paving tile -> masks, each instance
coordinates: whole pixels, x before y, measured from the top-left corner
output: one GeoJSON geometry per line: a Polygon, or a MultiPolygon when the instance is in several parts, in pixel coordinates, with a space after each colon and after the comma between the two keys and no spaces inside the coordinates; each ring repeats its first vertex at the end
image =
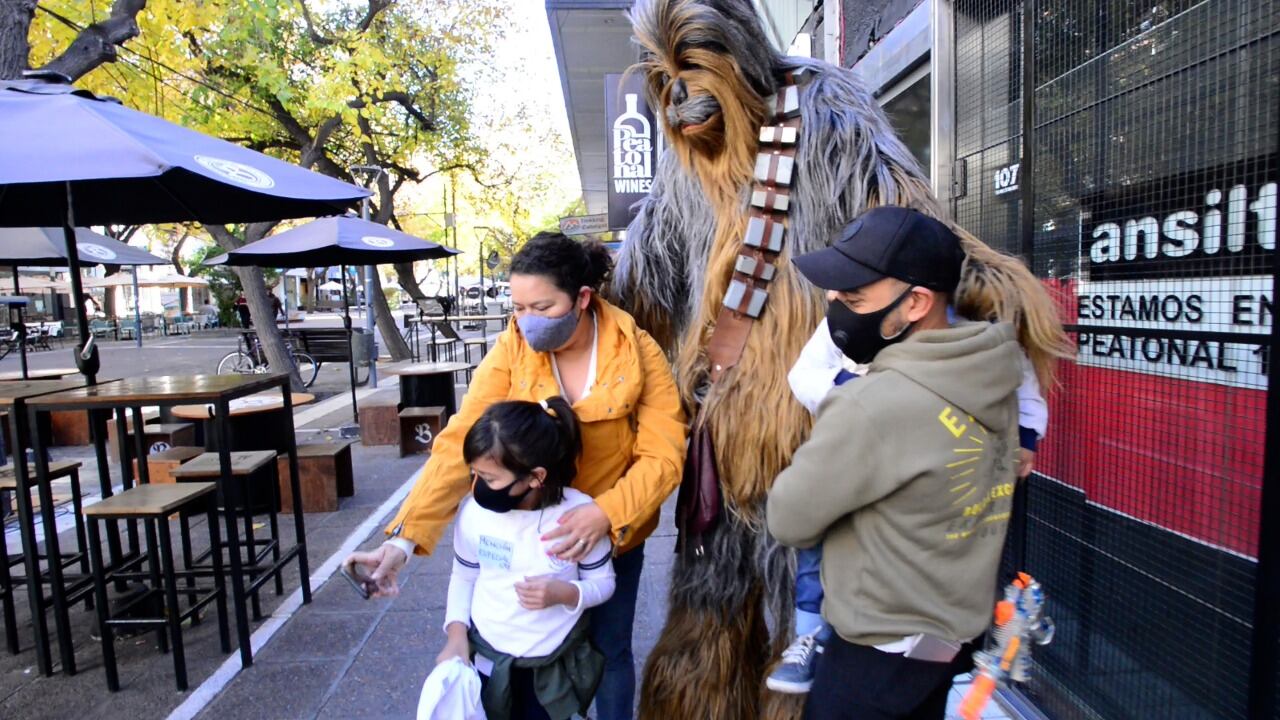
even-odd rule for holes
{"type": "Polygon", "coordinates": [[[299,661],[284,663],[257,663],[241,672],[234,683],[222,693],[197,717],[207,720],[221,720],[233,718],[253,718],[257,720],[294,720],[311,717],[319,710],[324,697],[342,675],[348,661],[299,661]]]}
{"type": "Polygon", "coordinates": [[[406,718],[414,716],[423,683],[433,664],[435,653],[418,657],[402,657],[389,661],[388,657],[374,654],[366,655],[362,653],[351,666],[320,709],[317,718],[339,720],[374,718],[406,718]]]}
{"type": "Polygon", "coordinates": [[[255,657],[255,662],[286,662],[332,660],[348,660],[352,658],[378,622],[379,612],[322,612],[313,610],[300,613],[289,621],[255,657]]]}

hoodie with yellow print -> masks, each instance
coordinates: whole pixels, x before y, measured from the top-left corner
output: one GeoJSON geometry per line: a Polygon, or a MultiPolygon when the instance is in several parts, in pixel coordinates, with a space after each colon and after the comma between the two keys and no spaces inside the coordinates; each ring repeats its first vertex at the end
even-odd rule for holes
{"type": "Polygon", "coordinates": [[[1020,354],[1011,324],[966,323],[946,329],[919,332],[879,353],[865,378],[836,387],[822,404],[810,438],[795,454],[792,464],[776,480],[768,496],[768,528],[781,543],[803,548],[823,542],[822,581],[825,593],[823,615],[841,637],[855,644],[876,645],[923,633],[958,641],[972,640],[986,629],[1011,505],[1019,443],[1017,389],[1021,379],[1020,354]]]}

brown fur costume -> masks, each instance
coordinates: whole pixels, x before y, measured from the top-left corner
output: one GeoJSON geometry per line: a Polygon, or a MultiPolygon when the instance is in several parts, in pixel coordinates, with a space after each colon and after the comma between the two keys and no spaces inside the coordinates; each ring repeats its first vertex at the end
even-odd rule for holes
{"type": "MultiPolygon", "coordinates": [[[[711,432],[725,509],[702,554],[682,551],[674,567],[668,621],[645,669],[640,716],[659,719],[787,717],[799,711],[797,698],[766,692],[762,681],[765,670],[790,639],[794,558],[766,534],[762,504],[773,480],[807,436],[812,419],[791,394],[786,374],[824,315],[825,299],[792,268],[790,257],[828,245],[837,230],[869,208],[884,204],[908,205],[935,216],[943,215],[923,172],[893,132],[877,104],[848,71],[822,63],[779,56],[770,47],[749,0],[638,0],[630,15],[643,60],[634,70],[644,73],[652,106],[658,109],[670,150],[624,244],[612,292],[674,354],[678,381],[691,417],[700,415],[711,432]],[[790,72],[799,86],[802,120],[789,224],[764,313],[753,325],[740,361],[718,383],[709,383],[706,349],[742,240],[760,128],[768,112],[767,102],[790,72]],[[765,618],[766,602],[775,621],[772,644],[765,618]]],[[[1000,254],[958,227],[968,256],[955,304],[965,317],[1012,320],[1045,388],[1051,386],[1053,359],[1067,347],[1055,310],[1042,286],[1018,260],[1000,254]]]]}

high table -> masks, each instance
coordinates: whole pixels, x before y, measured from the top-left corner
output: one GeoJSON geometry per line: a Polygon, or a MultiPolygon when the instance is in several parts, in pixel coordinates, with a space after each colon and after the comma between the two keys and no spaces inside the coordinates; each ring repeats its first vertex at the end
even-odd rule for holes
{"type": "MultiPolygon", "coordinates": [[[[85,379],[39,380],[0,382],[0,409],[9,411],[9,444],[19,450],[12,455],[17,488],[16,500],[25,574],[24,580],[28,590],[38,667],[45,676],[53,675],[43,585],[46,573],[41,570],[30,489],[32,480],[36,481],[48,568],[47,576],[53,588],[52,598],[64,666],[74,673],[74,661],[67,665],[71,652],[67,607],[92,590],[92,577],[86,572],[73,576],[63,574],[63,559],[59,545],[52,491],[47,475],[48,469],[43,433],[31,433],[31,427],[38,427],[38,411],[29,410],[31,401],[41,396],[85,387],[85,379]],[[35,445],[37,465],[45,469],[33,476],[22,448],[35,445]],[[64,591],[66,580],[74,582],[68,591],[64,591]]],[[[99,476],[105,496],[111,493],[111,480],[104,463],[99,476]]],[[[5,602],[5,623],[8,630],[16,627],[10,604],[5,602]]],[[[121,563],[118,539],[113,546],[112,563],[121,563]]],[[[105,443],[105,431],[101,437],[105,443]]]]}
{"type": "MultiPolygon", "coordinates": [[[[212,406],[217,437],[230,437],[231,403],[237,399],[274,389],[280,391],[283,413],[278,422],[284,425],[294,512],[295,545],[282,552],[280,559],[269,566],[256,569],[256,577],[246,589],[235,511],[228,505],[223,516],[230,559],[230,572],[242,666],[252,665],[249,621],[246,603],[247,595],[281,572],[288,563],[298,561],[303,603],[311,603],[311,592],[299,478],[296,442],[293,432],[292,395],[289,375],[237,375],[207,375],[136,377],[44,395],[27,401],[27,413],[33,420],[37,413],[58,410],[116,410],[118,434],[121,443],[127,442],[126,411],[131,412],[135,428],[145,427],[141,411],[144,406],[170,407],[189,404],[208,404],[212,406]]],[[[231,481],[231,449],[228,443],[219,443],[220,489],[231,481]]],[[[74,672],[74,661],[68,628],[58,626],[64,669],[70,674],[74,672]]],[[[42,486],[47,484],[48,465],[41,442],[36,447],[36,475],[42,486]]],[[[121,471],[125,487],[131,487],[133,466],[128,453],[121,451],[121,471]]],[[[144,433],[134,433],[136,457],[146,458],[144,433]]],[[[148,462],[138,462],[139,483],[149,483],[148,462]]],[[[105,432],[95,437],[100,460],[105,456],[105,432]]],[[[55,533],[50,551],[57,549],[55,533]]],[[[104,497],[110,496],[110,487],[104,489],[104,497]]]]}
{"type": "Polygon", "coordinates": [[[49,368],[47,369],[30,369],[27,374],[27,378],[24,378],[21,371],[12,371],[0,372],[0,381],[15,381],[59,379],[73,375],[77,375],[80,371],[75,368],[49,368]]]}
{"type": "MultiPolygon", "coordinates": [[[[285,407],[282,395],[264,393],[237,399],[229,403],[229,450],[236,451],[272,450],[284,453],[293,432],[292,422],[284,423],[285,407]]],[[[208,451],[220,451],[220,439],[216,427],[216,409],[212,403],[195,405],[181,405],[171,408],[170,413],[175,418],[200,422],[204,423],[200,440],[208,451]]],[[[290,394],[292,406],[308,404],[315,401],[315,395],[295,392],[290,394]]]]}
{"type": "Polygon", "coordinates": [[[446,409],[445,421],[456,412],[454,373],[465,372],[470,367],[469,363],[445,362],[438,363],[425,362],[417,363],[394,364],[381,369],[386,374],[400,376],[400,384],[401,408],[441,406],[446,409]]]}

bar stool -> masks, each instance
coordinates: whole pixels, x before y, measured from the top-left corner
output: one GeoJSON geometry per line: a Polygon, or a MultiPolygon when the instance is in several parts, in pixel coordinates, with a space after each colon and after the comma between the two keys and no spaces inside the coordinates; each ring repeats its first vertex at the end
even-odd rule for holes
{"type": "MultiPolygon", "coordinates": [[[[0,610],[3,614],[7,647],[10,654],[17,654],[20,650],[17,632],[14,593],[16,587],[30,581],[27,577],[14,578],[12,568],[23,563],[25,552],[39,552],[35,549],[23,548],[23,553],[10,556],[4,534],[0,531],[0,610]]],[[[60,553],[59,561],[63,568],[78,563],[83,574],[87,576],[90,571],[86,548],[85,524],[82,515],[82,498],[79,479],[80,462],[67,461],[49,463],[49,480],[53,481],[63,478],[70,478],[70,488],[75,519],[76,551],[72,553],[60,553]]],[[[19,490],[17,477],[13,466],[0,467],[0,492],[16,494],[19,490]]],[[[92,595],[85,594],[86,609],[92,608],[92,595]]],[[[63,588],[53,588],[51,592],[64,592],[63,588]]],[[[29,485],[25,490],[29,493],[35,488],[29,485]]],[[[37,555],[41,559],[50,560],[46,555],[37,555]]],[[[43,612],[45,608],[41,607],[38,611],[43,612]]]]}
{"type": "Polygon", "coordinates": [[[466,376],[467,384],[469,385],[475,368],[483,361],[487,353],[489,343],[487,338],[483,337],[481,338],[469,338],[464,340],[464,358],[466,363],[471,366],[466,371],[466,376]],[[471,356],[471,351],[473,347],[479,347],[479,359],[477,363],[472,363],[471,356]]]}
{"type": "MultiPolygon", "coordinates": [[[[230,518],[229,525],[234,526],[235,520],[243,523],[245,538],[243,545],[245,557],[241,565],[242,574],[251,579],[242,596],[237,589],[245,586],[233,582],[233,601],[242,608],[246,595],[250,598],[254,620],[260,620],[262,616],[258,590],[267,578],[260,569],[261,563],[270,555],[277,566],[281,556],[278,514],[281,505],[277,472],[276,451],[231,451],[231,484],[220,488],[220,510],[230,518]],[[264,513],[268,515],[269,538],[261,539],[255,537],[254,516],[264,513]]],[[[218,452],[207,452],[172,470],[170,474],[179,483],[222,478],[220,460],[218,452]]],[[[212,555],[220,555],[227,543],[223,542],[210,546],[209,550],[197,556],[192,556],[187,516],[179,513],[184,569],[209,572],[213,568],[200,564],[212,555]]],[[[283,578],[278,570],[274,574],[276,595],[283,595],[283,578]]]]}
{"type": "Polygon", "coordinates": [[[115,628],[133,626],[156,627],[161,652],[169,652],[171,643],[177,688],[184,692],[188,686],[181,623],[190,618],[195,624],[200,610],[211,602],[216,602],[221,646],[223,653],[231,652],[225,590],[220,553],[215,553],[213,559],[213,588],[194,587],[194,573],[175,570],[168,516],[173,512],[190,513],[203,506],[206,515],[211,547],[220,545],[216,497],[217,483],[139,485],[86,508],[87,529],[104,664],[109,690],[119,691],[113,632],[115,628]],[[121,519],[142,520],[145,526],[147,572],[105,571],[98,522],[121,519]],[[164,613],[158,617],[112,617],[107,595],[107,584],[117,579],[147,580],[150,584],[148,591],[117,610],[117,615],[123,615],[158,593],[164,597],[164,613]],[[183,578],[189,581],[186,590],[190,604],[184,611],[180,605],[177,584],[183,578]]]}

